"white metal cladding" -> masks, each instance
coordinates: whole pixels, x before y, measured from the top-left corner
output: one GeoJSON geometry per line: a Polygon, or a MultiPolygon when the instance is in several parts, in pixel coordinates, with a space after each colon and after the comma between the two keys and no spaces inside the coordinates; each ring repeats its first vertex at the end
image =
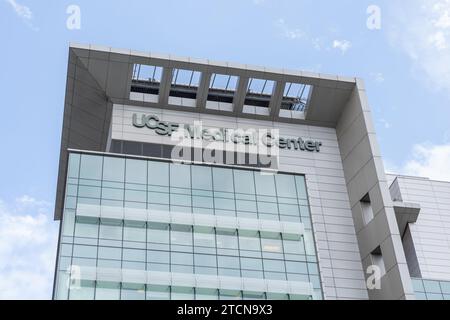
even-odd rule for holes
{"type": "Polygon", "coordinates": [[[293,236],[298,239],[304,234],[304,227],[302,223],[298,223],[256,219],[229,217],[180,212],[151,210],[149,209],[142,209],[104,206],[84,204],[78,204],[76,211],[76,215],[82,217],[89,217],[146,222],[152,222],[181,225],[212,227],[234,230],[259,231],[269,233],[283,234],[293,236]]]}
{"type": "Polygon", "coordinates": [[[450,281],[450,183],[430,180],[429,179],[403,176],[398,176],[391,188],[392,193],[405,202],[410,202],[420,204],[420,211],[417,222],[409,225],[413,248],[408,246],[406,252],[406,256],[413,254],[414,248],[417,258],[418,266],[412,266],[415,270],[419,269],[422,277],[426,279],[445,280],[450,281]]]}
{"type": "Polygon", "coordinates": [[[277,293],[286,294],[308,296],[314,297],[314,292],[312,283],[306,282],[260,279],[223,276],[163,272],[110,268],[84,267],[79,267],[77,275],[79,275],[80,280],[113,282],[135,284],[159,285],[208,289],[239,290],[257,292],[277,293]]]}

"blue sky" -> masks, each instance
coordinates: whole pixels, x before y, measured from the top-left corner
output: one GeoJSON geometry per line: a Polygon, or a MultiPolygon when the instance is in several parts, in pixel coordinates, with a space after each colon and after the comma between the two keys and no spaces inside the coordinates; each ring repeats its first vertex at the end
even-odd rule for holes
{"type": "Polygon", "coordinates": [[[3,154],[0,161],[0,243],[0,297],[49,297],[52,263],[46,262],[56,248],[56,226],[51,220],[55,194],[69,42],[88,43],[218,60],[360,77],[364,79],[386,167],[389,171],[426,176],[441,180],[450,180],[450,0],[358,0],[299,0],[295,1],[269,0],[99,1],[54,1],[0,0],[0,38],[2,42],[0,53],[3,121],[0,130],[3,154]],[[69,5],[78,5],[81,11],[81,29],[71,30],[65,26],[69,16],[66,12],[69,5]],[[366,23],[368,18],[367,9],[370,5],[379,6],[381,15],[381,30],[368,30],[366,23]],[[32,249],[36,264],[32,270],[21,261],[32,249]],[[13,292],[12,288],[26,287],[30,280],[38,288],[27,293],[13,292]],[[36,242],[36,230],[48,230],[48,235],[36,242]],[[13,262],[7,264],[7,255],[14,255],[13,262]],[[25,240],[19,244],[12,242],[16,238],[25,240]],[[20,272],[29,276],[22,279],[20,272]],[[8,239],[2,235],[8,230],[8,239]]]}

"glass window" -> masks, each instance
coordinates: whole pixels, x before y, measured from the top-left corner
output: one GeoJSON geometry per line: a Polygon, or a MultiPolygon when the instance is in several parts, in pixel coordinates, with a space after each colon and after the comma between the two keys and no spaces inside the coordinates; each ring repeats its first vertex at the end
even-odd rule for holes
{"type": "Polygon", "coordinates": [[[211,169],[210,167],[200,166],[192,166],[192,188],[195,189],[208,190],[212,190],[212,182],[211,169]]]}
{"type": "Polygon", "coordinates": [[[73,236],[74,232],[75,222],[75,212],[72,210],[66,209],[64,212],[63,217],[63,221],[62,232],[64,236],[73,236]]]}
{"type": "Polygon", "coordinates": [[[246,250],[259,251],[261,250],[260,239],[258,234],[257,233],[252,235],[243,233],[241,232],[239,236],[239,245],[241,250],[246,250]]]}
{"type": "Polygon", "coordinates": [[[203,228],[195,227],[194,232],[194,244],[195,246],[204,247],[215,247],[216,242],[215,237],[214,229],[207,228],[203,228]]]}
{"type": "Polygon", "coordinates": [[[144,209],[146,209],[146,204],[145,202],[141,202],[125,201],[124,206],[126,208],[144,209]]]}
{"type": "Polygon", "coordinates": [[[308,263],[308,271],[310,275],[319,275],[318,265],[315,263],[308,263]]]}
{"type": "Polygon", "coordinates": [[[262,279],[264,278],[264,274],[262,270],[263,269],[256,271],[257,270],[253,270],[241,269],[241,271],[242,277],[247,278],[255,278],[262,279]]]}
{"type": "Polygon", "coordinates": [[[98,282],[97,283],[95,294],[95,299],[98,300],[119,300],[120,298],[120,285],[119,283],[107,282],[100,282],[102,281],[98,282]]]}
{"type": "Polygon", "coordinates": [[[285,273],[285,268],[284,261],[282,260],[274,260],[264,259],[263,261],[264,267],[264,271],[281,272],[285,273]]]}
{"type": "Polygon", "coordinates": [[[179,245],[192,246],[193,238],[192,231],[192,227],[182,226],[172,226],[171,233],[171,244],[174,245],[179,245]]]}
{"type": "Polygon", "coordinates": [[[255,173],[255,176],[256,192],[258,195],[275,196],[276,196],[274,179],[274,175],[271,174],[255,173]]]}
{"type": "Polygon", "coordinates": [[[80,286],[76,287],[75,286],[70,288],[69,299],[74,300],[93,300],[94,298],[95,289],[95,285],[94,281],[86,281],[82,280],[80,286]]]}
{"type": "Polygon", "coordinates": [[[100,225],[100,238],[104,239],[121,240],[122,240],[122,225],[120,221],[120,224],[106,224],[102,221],[100,225]]]}
{"type": "Polygon", "coordinates": [[[78,186],[76,185],[71,184],[67,184],[66,193],[66,195],[75,196],[77,196],[78,188],[78,186]]]}
{"type": "Polygon", "coordinates": [[[286,280],[286,273],[283,272],[279,273],[281,272],[264,271],[264,276],[266,279],[275,280],[286,280]]]}
{"type": "Polygon", "coordinates": [[[291,175],[281,174],[279,174],[275,176],[277,195],[280,197],[294,198],[297,198],[295,179],[295,177],[291,175]]]}
{"type": "Polygon", "coordinates": [[[182,206],[191,206],[191,196],[189,195],[177,194],[171,193],[170,196],[170,203],[171,205],[182,206]]]}
{"type": "Polygon", "coordinates": [[[176,273],[186,273],[190,274],[194,272],[193,271],[194,267],[191,265],[179,265],[173,264],[170,266],[171,272],[176,273]]]}
{"type": "Polygon", "coordinates": [[[194,298],[194,288],[176,287],[172,287],[171,294],[171,299],[174,300],[193,300],[194,298]]]}
{"type": "Polygon", "coordinates": [[[148,184],[155,185],[164,186],[168,186],[169,184],[169,165],[168,163],[153,161],[149,161],[148,164],[148,184]]]}
{"type": "Polygon", "coordinates": [[[450,282],[440,282],[440,285],[442,293],[446,294],[450,294],[450,282]]]}
{"type": "Polygon", "coordinates": [[[159,263],[164,264],[168,264],[169,262],[169,252],[165,251],[147,250],[147,262],[159,263]]]}
{"type": "Polygon", "coordinates": [[[170,164],[170,186],[173,187],[191,189],[190,168],[188,165],[174,164],[170,164]]]}
{"type": "Polygon", "coordinates": [[[145,285],[135,284],[126,284],[126,283],[122,285],[121,296],[121,300],[145,300],[145,285]]]}
{"type": "Polygon", "coordinates": [[[439,282],[437,281],[424,280],[423,282],[425,290],[428,293],[441,293],[439,282]]]}
{"type": "Polygon", "coordinates": [[[231,249],[238,249],[238,245],[237,232],[225,231],[217,230],[216,239],[218,248],[231,249]]]}
{"type": "Polygon", "coordinates": [[[236,209],[240,211],[245,211],[253,213],[255,213],[257,210],[255,201],[237,200],[236,201],[236,209]]]}
{"type": "Polygon", "coordinates": [[[120,260],[99,259],[98,259],[97,266],[101,268],[115,268],[120,269],[122,266],[122,261],[120,260]]]}
{"type": "Polygon", "coordinates": [[[240,269],[239,257],[225,256],[217,256],[218,264],[219,267],[222,268],[240,269]]]}
{"type": "Polygon", "coordinates": [[[126,178],[125,180],[127,183],[146,184],[147,172],[147,162],[142,160],[128,159],[126,159],[126,178]]]}
{"type": "Polygon", "coordinates": [[[89,221],[91,222],[84,221],[84,223],[80,221],[77,221],[75,228],[75,235],[76,237],[97,238],[98,236],[98,229],[99,225],[97,221],[89,221]]]}
{"type": "Polygon", "coordinates": [[[195,299],[198,300],[217,300],[218,298],[218,290],[216,289],[201,289],[196,288],[195,293],[195,299]]]}
{"type": "Polygon", "coordinates": [[[120,158],[106,157],[104,158],[103,171],[103,180],[110,181],[120,182],[124,182],[125,168],[125,159],[120,158]]]}
{"type": "Polygon", "coordinates": [[[263,251],[268,252],[278,253],[282,253],[282,244],[281,239],[274,239],[262,238],[261,241],[263,251]]]}
{"type": "Polygon", "coordinates": [[[109,188],[102,188],[102,198],[105,199],[119,200],[122,201],[124,200],[124,191],[123,189],[109,188]]]}
{"type": "Polygon", "coordinates": [[[197,266],[216,267],[217,265],[217,259],[215,255],[209,255],[199,254],[195,254],[194,258],[195,260],[195,265],[197,266]]]}
{"type": "Polygon", "coordinates": [[[421,279],[412,279],[412,281],[413,287],[416,292],[425,292],[425,290],[421,279]]]}
{"type": "Polygon", "coordinates": [[[141,202],[145,202],[147,201],[146,197],[146,193],[145,191],[129,190],[125,190],[125,200],[128,201],[141,202]]]}
{"type": "Polygon", "coordinates": [[[298,205],[286,204],[280,204],[282,203],[278,204],[279,208],[279,211],[281,215],[299,216],[300,214],[298,205]]]}
{"type": "Polygon", "coordinates": [[[170,266],[169,264],[151,263],[147,263],[147,270],[151,271],[164,272],[170,272],[170,266]]]}
{"type": "Polygon", "coordinates": [[[296,240],[288,240],[284,239],[283,242],[284,252],[287,254],[297,254],[301,255],[305,254],[302,240],[294,241],[296,240]]]}
{"type": "Polygon", "coordinates": [[[147,285],[146,296],[148,301],[149,300],[169,300],[170,298],[170,288],[167,286],[147,285]]]}
{"type": "Polygon", "coordinates": [[[133,261],[140,262],[145,262],[145,258],[146,252],[145,250],[135,249],[125,249],[127,248],[123,249],[123,260],[133,261]]]}
{"type": "Polygon", "coordinates": [[[266,299],[266,295],[265,293],[249,292],[243,292],[243,300],[264,300],[266,299]]]}
{"type": "MultiPolygon", "coordinates": [[[[71,264],[74,266],[80,266],[95,267],[96,265],[96,259],[94,258],[79,258],[73,257],[72,260],[71,264]]],[[[67,268],[66,269],[67,271],[67,268]]]]}
{"type": "Polygon", "coordinates": [[[235,200],[231,199],[215,198],[214,200],[215,208],[218,209],[231,210],[235,210],[235,200]]]}
{"type": "Polygon", "coordinates": [[[221,300],[242,300],[242,296],[241,291],[227,290],[219,290],[220,301],[221,300]]]}
{"type": "Polygon", "coordinates": [[[122,250],[121,248],[107,247],[99,246],[98,249],[98,253],[99,259],[106,259],[121,260],[122,258],[122,250]]]}
{"type": "Polygon", "coordinates": [[[145,223],[140,223],[130,224],[126,223],[124,229],[124,240],[131,241],[141,242],[145,242],[146,240],[146,230],[145,223]]]}
{"type": "Polygon", "coordinates": [[[65,243],[61,244],[60,253],[60,255],[65,256],[70,256],[72,255],[73,245],[69,244],[63,244],[65,243]]]}
{"type": "Polygon", "coordinates": [[[103,157],[99,156],[87,155],[81,155],[80,176],[81,177],[79,178],[100,180],[102,175],[102,167],[103,157]]]}
{"type": "Polygon", "coordinates": [[[193,254],[187,253],[171,252],[171,262],[172,264],[187,265],[193,265],[193,254]]]}
{"type": "Polygon", "coordinates": [[[78,178],[79,174],[80,159],[80,155],[79,154],[75,154],[71,153],[69,157],[68,170],[68,177],[74,178],[78,178]]]}
{"type": "Polygon", "coordinates": [[[312,233],[311,231],[306,230],[304,235],[304,239],[305,249],[307,255],[315,256],[316,255],[314,243],[312,233]]]}
{"type": "Polygon", "coordinates": [[[258,212],[263,213],[268,213],[278,215],[278,207],[277,203],[264,202],[258,201],[257,205],[258,207],[258,212]]]}
{"type": "Polygon", "coordinates": [[[73,197],[67,196],[65,200],[65,202],[64,204],[66,209],[75,209],[76,207],[77,198],[75,197],[73,197]]]}
{"type": "Polygon", "coordinates": [[[254,172],[250,171],[242,170],[233,170],[234,174],[235,188],[235,193],[251,194],[255,194],[254,172]]]}
{"type": "Polygon", "coordinates": [[[207,208],[212,208],[214,207],[213,198],[209,197],[199,196],[193,196],[192,198],[194,207],[207,208]]]}
{"type": "Polygon", "coordinates": [[[78,245],[74,245],[73,250],[73,256],[76,257],[92,258],[96,258],[97,254],[97,247],[95,246],[78,245]]]}
{"type": "Polygon", "coordinates": [[[241,256],[241,267],[242,269],[257,270],[263,270],[262,267],[263,267],[261,259],[246,258],[242,258],[241,256]]]}
{"type": "Polygon", "coordinates": [[[288,273],[293,273],[308,274],[307,265],[306,263],[302,262],[286,261],[286,269],[288,273]]]}
{"type": "Polygon", "coordinates": [[[149,223],[147,231],[147,242],[156,243],[169,244],[169,226],[164,224],[150,223],[149,223]]]}
{"type": "Polygon", "coordinates": [[[272,293],[267,293],[267,299],[270,300],[288,300],[289,298],[288,294],[272,293]]]}
{"type": "Polygon", "coordinates": [[[444,300],[443,297],[443,295],[439,293],[428,293],[427,291],[426,295],[428,300],[444,300]]]}
{"type": "Polygon", "coordinates": [[[148,192],[147,200],[149,203],[160,204],[169,204],[169,195],[168,193],[156,192],[148,192]]]}
{"type": "Polygon", "coordinates": [[[416,292],[415,295],[417,300],[427,300],[426,294],[421,292],[416,292]]]}
{"type": "Polygon", "coordinates": [[[232,170],[228,169],[220,168],[213,168],[213,177],[214,189],[215,191],[230,192],[234,192],[232,170]]]}
{"type": "Polygon", "coordinates": [[[304,176],[295,176],[297,190],[297,194],[299,199],[307,199],[306,183],[305,178],[304,176]]]}
{"type": "Polygon", "coordinates": [[[96,198],[100,198],[100,195],[101,191],[100,187],[88,186],[86,186],[80,185],[78,189],[78,195],[79,197],[96,198]]]}

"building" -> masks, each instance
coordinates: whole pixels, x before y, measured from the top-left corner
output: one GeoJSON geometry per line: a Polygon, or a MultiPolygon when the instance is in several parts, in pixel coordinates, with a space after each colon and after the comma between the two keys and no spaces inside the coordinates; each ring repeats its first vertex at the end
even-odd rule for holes
{"type": "Polygon", "coordinates": [[[450,299],[450,196],[450,183],[416,177],[398,176],[388,175],[388,180],[392,181],[390,189],[395,208],[396,203],[402,203],[410,212],[405,215],[407,224],[402,233],[403,245],[410,274],[413,279],[413,284],[417,299],[434,300],[450,299]]]}
{"type": "Polygon", "coordinates": [[[450,207],[449,184],[385,174],[363,82],[359,79],[170,56],[92,46],[70,45],[55,215],[61,222],[53,299],[401,299],[430,298],[445,297],[445,282],[427,280],[450,280],[448,226],[444,216],[450,207]]]}

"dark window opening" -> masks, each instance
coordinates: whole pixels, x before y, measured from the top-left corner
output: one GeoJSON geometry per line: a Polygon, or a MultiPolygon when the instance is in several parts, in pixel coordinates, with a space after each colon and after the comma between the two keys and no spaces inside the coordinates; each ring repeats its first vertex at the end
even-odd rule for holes
{"type": "Polygon", "coordinates": [[[170,92],[170,96],[174,97],[187,98],[192,99],[196,99],[197,95],[197,88],[193,89],[176,88],[172,88],[170,92]]]}
{"type": "Polygon", "coordinates": [[[246,105],[253,106],[268,108],[270,103],[270,99],[253,98],[247,97],[245,100],[244,104],[246,105]]]}
{"type": "Polygon", "coordinates": [[[159,87],[149,86],[148,85],[132,84],[131,88],[131,92],[145,93],[148,94],[158,95],[159,93],[159,87]]]}
{"type": "Polygon", "coordinates": [[[212,101],[218,102],[233,103],[233,96],[222,94],[216,93],[218,94],[210,93],[208,96],[207,100],[212,101]]]}
{"type": "MultiPolygon", "coordinates": [[[[221,164],[239,165],[248,167],[265,168],[278,168],[277,156],[271,157],[240,152],[233,152],[222,150],[217,150],[207,151],[196,148],[184,148],[182,154],[178,153],[176,159],[190,161],[199,161],[198,154],[202,155],[202,161],[206,162],[210,162],[206,157],[211,156],[218,160],[222,159],[223,161],[216,163],[221,164]],[[222,156],[218,156],[218,152],[222,152],[222,156]]],[[[161,158],[168,159],[172,159],[172,153],[174,146],[170,145],[165,145],[128,141],[116,140],[112,140],[111,145],[110,152],[121,154],[125,154],[161,158]]]]}

